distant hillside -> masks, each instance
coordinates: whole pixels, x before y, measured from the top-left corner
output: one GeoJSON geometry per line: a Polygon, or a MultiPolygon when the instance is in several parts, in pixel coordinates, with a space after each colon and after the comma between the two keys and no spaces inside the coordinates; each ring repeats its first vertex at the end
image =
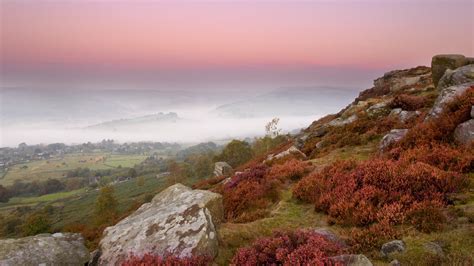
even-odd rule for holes
{"type": "Polygon", "coordinates": [[[176,113],[172,112],[168,113],[164,113],[160,112],[160,113],[149,115],[128,119],[122,119],[109,121],[87,127],[86,129],[105,130],[111,130],[115,131],[123,129],[130,129],[130,127],[141,127],[145,126],[150,127],[166,124],[172,123],[176,123],[181,120],[176,113]]]}
{"type": "Polygon", "coordinates": [[[242,118],[268,116],[303,116],[324,114],[336,112],[342,108],[344,104],[352,99],[356,96],[356,91],[352,89],[340,88],[301,87],[299,88],[287,88],[259,95],[259,96],[219,106],[213,112],[222,117],[242,118]]]}

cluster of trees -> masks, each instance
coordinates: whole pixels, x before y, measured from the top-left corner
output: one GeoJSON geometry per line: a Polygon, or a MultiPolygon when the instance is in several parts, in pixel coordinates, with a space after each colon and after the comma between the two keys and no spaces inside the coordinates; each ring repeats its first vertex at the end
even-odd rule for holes
{"type": "Polygon", "coordinates": [[[57,179],[48,179],[44,181],[35,181],[26,183],[18,180],[12,185],[8,187],[4,187],[0,185],[0,202],[7,202],[11,197],[20,196],[39,196],[52,193],[58,192],[63,190],[67,187],[65,184],[57,179]]]}

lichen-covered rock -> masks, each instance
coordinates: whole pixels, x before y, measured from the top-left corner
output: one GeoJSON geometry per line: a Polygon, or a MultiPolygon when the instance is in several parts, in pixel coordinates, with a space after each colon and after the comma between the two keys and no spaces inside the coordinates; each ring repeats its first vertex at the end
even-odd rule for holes
{"type": "Polygon", "coordinates": [[[400,108],[394,108],[390,113],[390,115],[395,116],[397,116],[401,122],[406,122],[413,118],[417,117],[422,114],[421,113],[420,111],[409,111],[403,110],[400,108]]]}
{"type": "Polygon", "coordinates": [[[295,146],[292,146],[286,150],[275,155],[273,154],[268,155],[265,161],[266,162],[270,162],[274,160],[283,158],[291,155],[301,159],[305,159],[306,157],[306,155],[302,152],[295,146]]]}
{"type": "Polygon", "coordinates": [[[471,119],[467,121],[458,125],[455,130],[454,133],[455,140],[460,143],[463,144],[467,145],[474,141],[474,119],[471,119]]]}
{"type": "Polygon", "coordinates": [[[387,110],[388,102],[379,102],[369,107],[366,111],[369,116],[372,116],[377,115],[383,113],[387,110]]]}
{"type": "Polygon", "coordinates": [[[132,254],[139,257],[147,253],[161,256],[169,254],[179,257],[188,257],[192,255],[201,255],[216,256],[218,244],[216,226],[223,220],[223,208],[221,195],[209,191],[199,190],[193,190],[181,184],[176,184],[166,189],[153,198],[151,202],[143,205],[136,211],[114,226],[106,228],[99,246],[102,254],[99,260],[99,265],[115,265],[126,259],[132,254]]]}
{"type": "Polygon", "coordinates": [[[0,240],[0,265],[4,266],[15,265],[29,266],[30,265],[83,265],[89,261],[89,252],[84,245],[84,239],[80,234],[68,233],[56,233],[54,234],[44,234],[16,239],[8,239],[0,240]]]}
{"type": "Polygon", "coordinates": [[[330,258],[333,262],[343,264],[341,265],[348,266],[370,266],[374,265],[371,262],[365,255],[361,254],[346,254],[342,255],[336,256],[330,258]]]}
{"type": "Polygon", "coordinates": [[[216,162],[215,164],[214,171],[214,175],[217,176],[223,176],[227,177],[232,175],[233,173],[233,168],[226,162],[216,162]]]}
{"type": "Polygon", "coordinates": [[[469,62],[467,58],[465,56],[461,55],[452,54],[450,55],[437,55],[432,58],[431,67],[433,83],[437,86],[439,81],[445,73],[446,69],[455,69],[465,65],[469,62]]]}
{"type": "Polygon", "coordinates": [[[469,65],[463,66],[454,70],[452,70],[448,69],[442,77],[439,82],[437,87],[439,91],[440,90],[451,86],[463,84],[471,82],[474,82],[474,64],[469,65]]]}
{"type": "Polygon", "coordinates": [[[379,149],[383,151],[384,150],[391,145],[397,142],[403,138],[406,134],[408,131],[408,129],[392,129],[391,131],[382,138],[379,149]]]}
{"type": "Polygon", "coordinates": [[[340,117],[335,119],[328,123],[329,126],[337,127],[342,126],[355,122],[358,118],[356,114],[354,114],[346,118],[344,118],[340,117]]]}
{"type": "Polygon", "coordinates": [[[382,256],[387,256],[393,253],[401,253],[405,251],[406,247],[405,243],[401,240],[394,240],[383,244],[381,248],[381,252],[382,256]]]}
{"type": "Polygon", "coordinates": [[[471,83],[467,83],[453,86],[442,89],[435,102],[427,117],[427,119],[438,117],[440,113],[441,114],[445,105],[451,101],[456,97],[462,95],[465,91],[474,86],[474,82],[469,82],[471,83]]]}

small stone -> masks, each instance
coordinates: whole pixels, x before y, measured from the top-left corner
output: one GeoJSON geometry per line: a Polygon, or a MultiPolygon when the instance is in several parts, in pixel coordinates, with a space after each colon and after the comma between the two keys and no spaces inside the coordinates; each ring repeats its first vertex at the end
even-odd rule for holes
{"type": "Polygon", "coordinates": [[[392,260],[389,265],[390,266],[401,266],[400,262],[399,261],[395,259],[396,260],[392,260]]]}
{"type": "Polygon", "coordinates": [[[382,245],[381,250],[382,257],[383,256],[387,256],[393,253],[400,253],[404,252],[406,248],[405,243],[401,240],[393,240],[382,245]]]}
{"type": "Polygon", "coordinates": [[[233,168],[226,162],[216,162],[214,168],[214,175],[217,176],[223,176],[228,177],[232,175],[233,173],[233,168]]]}
{"type": "Polygon", "coordinates": [[[435,242],[428,242],[424,244],[424,250],[434,255],[441,256],[439,257],[444,257],[445,254],[444,253],[443,249],[440,244],[439,244],[435,242]]]}
{"type": "Polygon", "coordinates": [[[379,148],[382,151],[389,147],[391,145],[399,141],[405,136],[408,131],[408,129],[392,129],[391,131],[382,138],[379,148]]]}
{"type": "Polygon", "coordinates": [[[474,119],[471,119],[467,121],[458,125],[455,130],[454,133],[455,140],[459,143],[466,145],[469,145],[473,140],[474,142],[474,119]]]}
{"type": "Polygon", "coordinates": [[[370,266],[374,265],[371,262],[365,255],[361,254],[345,254],[343,255],[335,256],[330,258],[333,262],[337,263],[341,263],[342,265],[349,266],[370,266]]]}
{"type": "Polygon", "coordinates": [[[295,146],[292,146],[286,150],[275,155],[273,154],[268,155],[266,160],[263,162],[270,162],[276,159],[280,159],[290,155],[292,155],[302,159],[306,159],[306,155],[302,152],[295,146]]]}

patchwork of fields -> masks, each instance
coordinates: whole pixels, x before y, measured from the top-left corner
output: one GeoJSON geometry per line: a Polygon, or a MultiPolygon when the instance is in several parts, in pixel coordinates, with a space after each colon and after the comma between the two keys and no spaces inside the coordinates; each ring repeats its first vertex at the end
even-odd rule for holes
{"type": "Polygon", "coordinates": [[[80,167],[84,168],[86,167],[92,170],[96,170],[116,168],[120,166],[125,167],[131,167],[145,160],[147,156],[143,155],[121,155],[97,153],[92,153],[88,154],[68,154],[61,158],[55,158],[48,160],[33,161],[25,164],[19,164],[11,167],[5,175],[0,180],[0,185],[7,186],[13,184],[16,180],[20,180],[26,182],[45,180],[49,178],[63,178],[69,170],[72,170],[80,167]]]}

